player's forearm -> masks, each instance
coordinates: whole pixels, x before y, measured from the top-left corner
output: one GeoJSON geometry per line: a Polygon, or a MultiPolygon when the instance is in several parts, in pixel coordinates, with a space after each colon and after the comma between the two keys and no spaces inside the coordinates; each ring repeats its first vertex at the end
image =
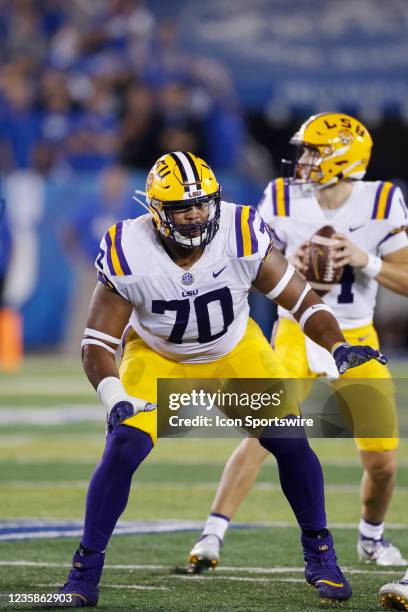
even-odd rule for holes
{"type": "Polygon", "coordinates": [[[329,309],[315,291],[310,290],[305,297],[300,307],[293,315],[301,326],[304,333],[312,340],[330,352],[333,346],[337,343],[345,342],[345,339],[336,319],[329,309]]]}
{"type": "Polygon", "coordinates": [[[304,333],[312,340],[330,352],[335,344],[347,342],[341,330],[335,317],[330,312],[324,311],[317,311],[316,313],[309,317],[303,328],[304,333]]]}
{"type": "Polygon", "coordinates": [[[108,377],[115,377],[119,378],[119,374],[114,355],[108,352],[101,347],[91,345],[87,345],[83,349],[82,361],[85,372],[89,380],[95,389],[96,390],[101,380],[108,377]]]}
{"type": "Polygon", "coordinates": [[[381,285],[390,290],[401,295],[408,296],[408,265],[385,261],[383,260],[380,272],[376,277],[376,281],[381,285]]]}

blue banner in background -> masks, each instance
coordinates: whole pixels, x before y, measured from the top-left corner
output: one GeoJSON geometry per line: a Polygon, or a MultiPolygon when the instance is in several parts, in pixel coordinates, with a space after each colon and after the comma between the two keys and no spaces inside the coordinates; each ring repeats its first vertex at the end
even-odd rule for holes
{"type": "Polygon", "coordinates": [[[255,0],[249,3],[245,0],[209,0],[204,3],[188,0],[180,7],[180,28],[185,46],[194,53],[214,58],[228,65],[243,103],[256,108],[267,108],[270,112],[284,115],[288,110],[300,112],[343,108],[374,117],[377,112],[398,111],[408,117],[408,3],[400,0],[360,0],[345,2],[338,0],[255,0]]]}

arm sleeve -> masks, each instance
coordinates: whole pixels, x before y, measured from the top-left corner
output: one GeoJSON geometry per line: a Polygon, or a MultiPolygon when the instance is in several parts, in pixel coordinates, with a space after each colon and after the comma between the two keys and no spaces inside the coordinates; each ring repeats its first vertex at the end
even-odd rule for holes
{"type": "Polygon", "coordinates": [[[378,245],[378,253],[382,256],[408,246],[408,239],[407,235],[408,225],[408,211],[401,189],[397,187],[392,198],[389,216],[384,222],[384,236],[378,245]]]}

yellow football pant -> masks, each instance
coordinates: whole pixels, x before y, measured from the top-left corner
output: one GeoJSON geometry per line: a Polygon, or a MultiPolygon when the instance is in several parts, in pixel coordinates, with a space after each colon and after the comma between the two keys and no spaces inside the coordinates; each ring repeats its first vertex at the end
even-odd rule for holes
{"type": "MultiPolygon", "coordinates": [[[[333,381],[333,385],[338,391],[338,395],[343,396],[351,417],[356,416],[356,422],[364,414],[364,418],[379,418],[378,422],[384,425],[384,431],[392,431],[394,437],[375,438],[363,437],[356,437],[356,443],[359,449],[367,451],[385,451],[394,449],[398,446],[397,415],[394,394],[394,388],[389,369],[375,360],[371,360],[363,365],[347,370],[338,381],[333,381]],[[358,383],[346,386],[346,380],[353,379],[373,379],[373,395],[365,391],[360,394],[358,383]],[[364,411],[361,410],[363,400],[368,405],[364,405],[364,411]]],[[[288,371],[290,377],[301,379],[313,379],[304,383],[301,395],[304,399],[308,394],[317,375],[309,370],[306,353],[305,342],[305,336],[296,322],[281,318],[277,324],[277,329],[274,341],[274,347],[278,356],[288,371]]],[[[373,325],[369,324],[355,329],[342,330],[347,341],[354,345],[369,345],[378,350],[379,346],[378,337],[373,325]]],[[[362,429],[368,424],[363,422],[362,429]]]]}
{"type": "MultiPolygon", "coordinates": [[[[129,394],[142,398],[146,401],[156,403],[157,399],[157,378],[202,379],[280,378],[284,379],[289,377],[287,372],[280,359],[271,347],[258,326],[253,320],[249,319],[246,331],[242,339],[234,349],[224,357],[212,362],[193,364],[178,363],[162,356],[147,346],[143,340],[132,330],[127,338],[124,352],[119,371],[121,380],[129,394]]],[[[155,444],[157,437],[157,413],[153,412],[140,413],[124,421],[124,423],[139,429],[149,434],[155,444]]],[[[298,407],[295,401],[290,404],[289,400],[282,408],[281,416],[291,413],[298,414],[298,407]]]]}

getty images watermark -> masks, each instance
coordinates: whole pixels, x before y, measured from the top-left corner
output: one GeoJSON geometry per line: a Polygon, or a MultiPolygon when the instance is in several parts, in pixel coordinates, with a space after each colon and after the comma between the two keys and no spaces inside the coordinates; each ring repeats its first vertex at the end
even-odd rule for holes
{"type": "Polygon", "coordinates": [[[157,386],[158,407],[157,414],[157,429],[159,437],[217,437],[221,438],[240,437],[247,435],[258,437],[266,433],[277,437],[288,438],[305,435],[310,438],[388,438],[408,436],[408,411],[407,407],[408,379],[335,379],[320,378],[316,380],[275,378],[259,379],[215,378],[209,379],[159,379],[157,386]]]}
{"type": "MultiPolygon", "coordinates": [[[[172,411],[177,411],[183,408],[196,409],[203,409],[208,412],[219,409],[223,413],[231,408],[238,409],[249,409],[256,412],[263,409],[272,407],[280,408],[284,391],[283,389],[273,393],[264,392],[248,393],[227,392],[220,390],[213,392],[208,392],[202,389],[198,390],[194,389],[188,392],[174,393],[169,394],[168,408],[172,411]]],[[[279,427],[313,427],[314,423],[313,418],[303,418],[302,416],[290,415],[283,417],[263,417],[249,413],[241,416],[237,416],[198,414],[194,416],[185,416],[173,415],[169,416],[168,422],[171,427],[235,427],[249,429],[255,429],[274,426],[279,427]]]]}

